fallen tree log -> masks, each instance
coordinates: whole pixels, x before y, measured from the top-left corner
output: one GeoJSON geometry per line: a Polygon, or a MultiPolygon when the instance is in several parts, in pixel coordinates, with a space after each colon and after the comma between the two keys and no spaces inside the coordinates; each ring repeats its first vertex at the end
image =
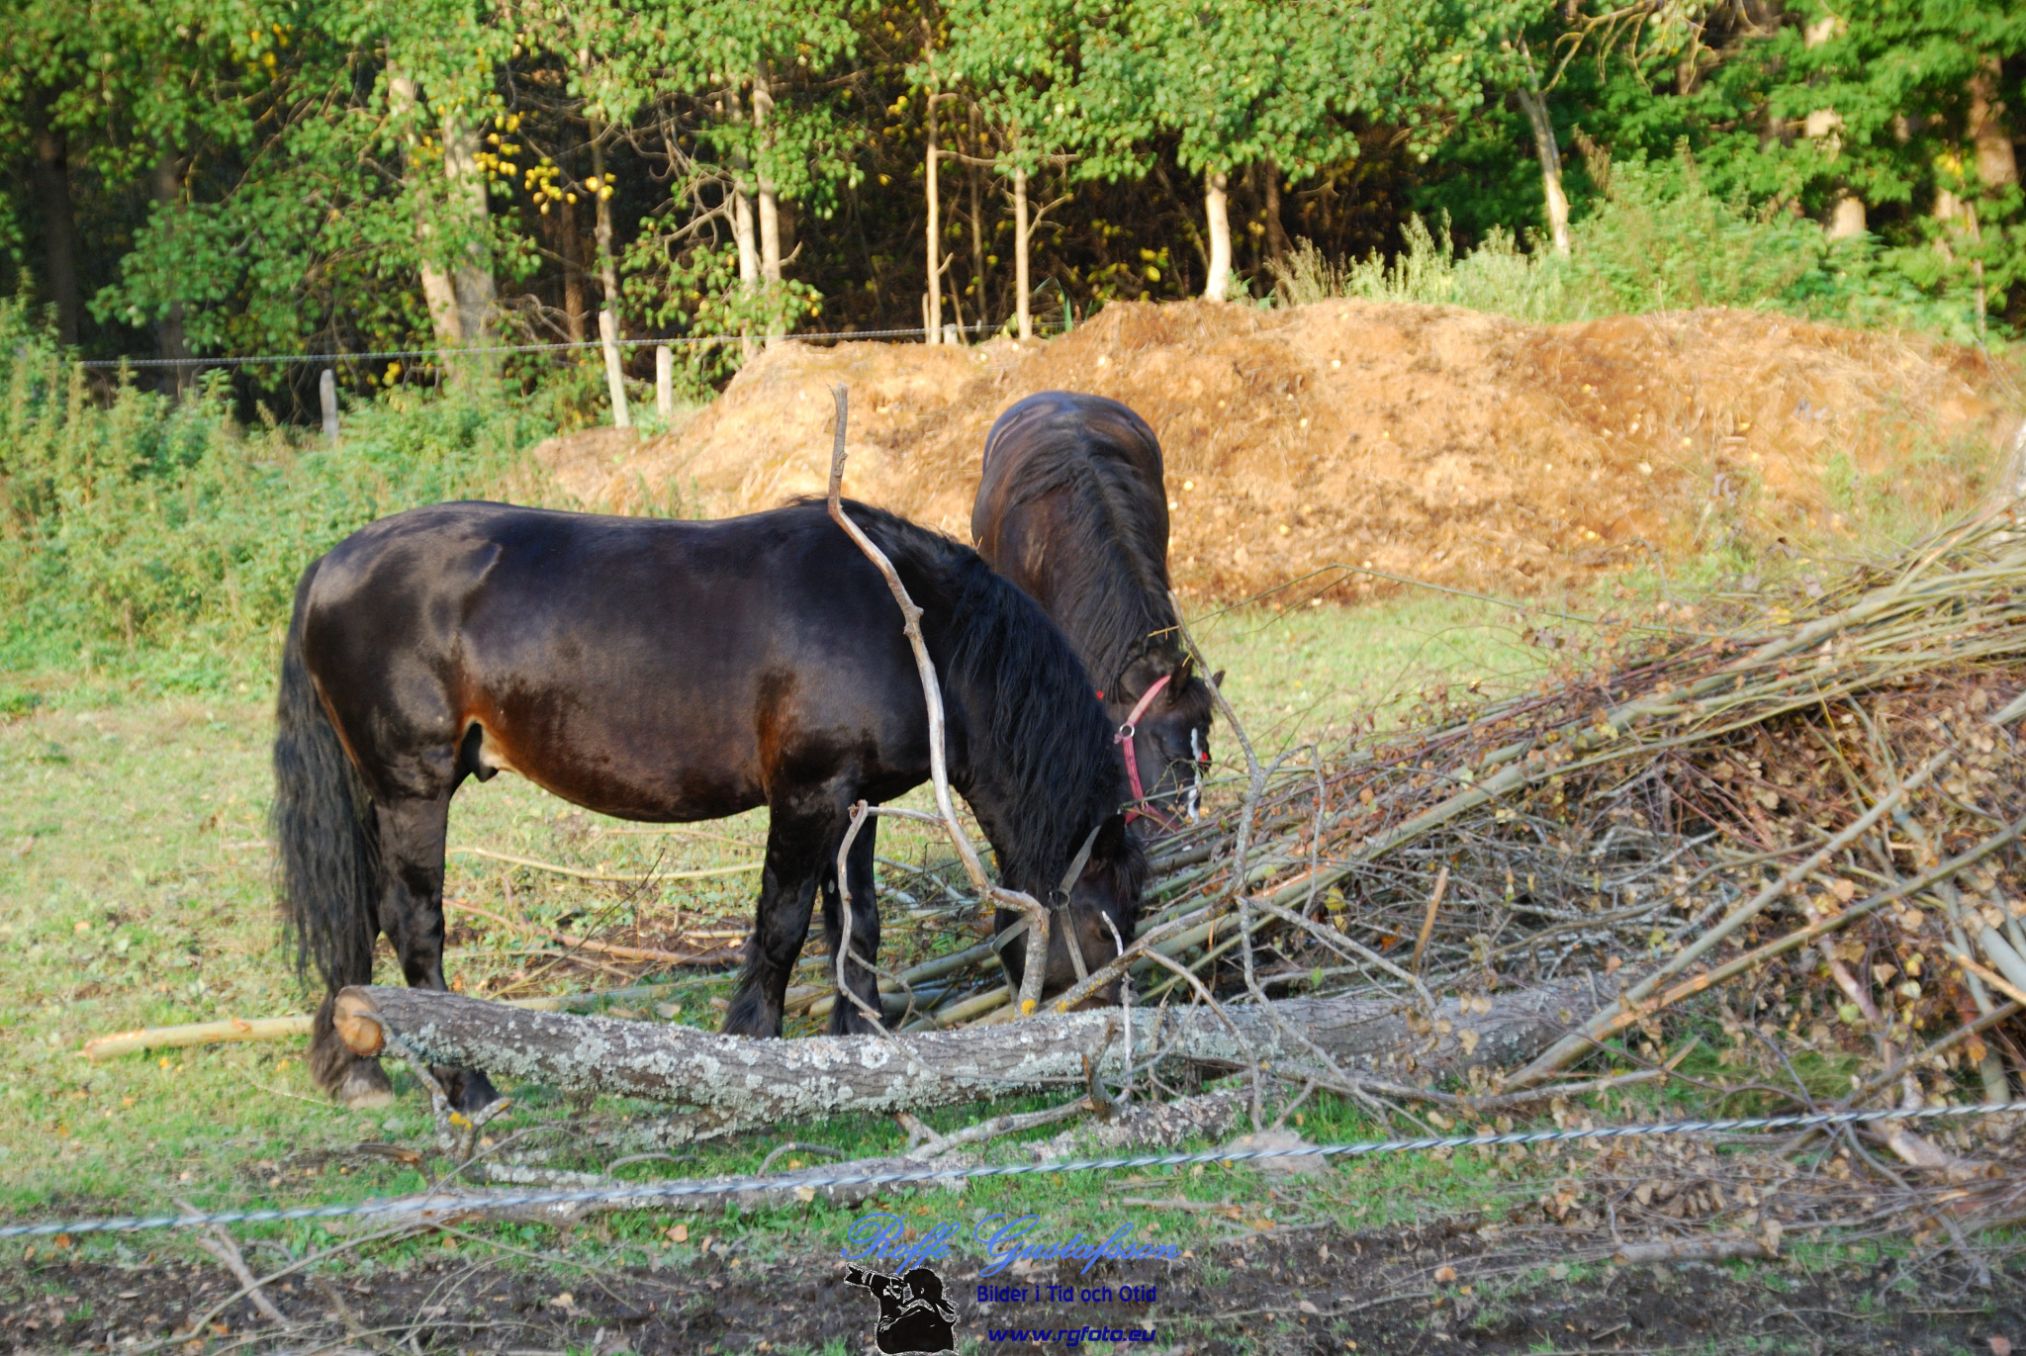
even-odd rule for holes
{"type": "Polygon", "coordinates": [[[406,1048],[435,1064],[474,1067],[559,1088],[635,1096],[692,1108],[699,1136],[846,1111],[914,1111],[1121,1075],[1127,1064],[1158,1057],[1227,1068],[1253,1068],[1288,1079],[1382,1077],[1394,1083],[1456,1077],[1473,1068],[1500,1069],[1533,1057],[1616,996],[1616,979],[1587,978],[1538,988],[1442,1000],[1432,1014],[1408,1000],[1383,997],[1298,998],[1260,1004],[1134,1010],[1129,1025],[1121,1009],[1042,1015],[990,1027],[888,1035],[760,1040],[616,1018],[537,1013],[437,991],[378,987],[347,987],[337,999],[336,1028],[349,1048],[363,1057],[406,1048]]]}

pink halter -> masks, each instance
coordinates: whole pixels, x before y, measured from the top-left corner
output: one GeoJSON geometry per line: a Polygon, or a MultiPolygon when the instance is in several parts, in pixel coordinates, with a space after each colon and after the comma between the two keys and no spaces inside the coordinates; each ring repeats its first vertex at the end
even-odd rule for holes
{"type": "Polygon", "coordinates": [[[1128,824],[1136,817],[1145,817],[1153,820],[1164,829],[1173,830],[1176,826],[1174,821],[1149,808],[1141,806],[1145,794],[1137,763],[1134,741],[1137,723],[1170,680],[1172,674],[1164,674],[1143,693],[1115,734],[1114,742],[1122,747],[1130,789],[1134,803],[1124,814],[1128,824]]]}

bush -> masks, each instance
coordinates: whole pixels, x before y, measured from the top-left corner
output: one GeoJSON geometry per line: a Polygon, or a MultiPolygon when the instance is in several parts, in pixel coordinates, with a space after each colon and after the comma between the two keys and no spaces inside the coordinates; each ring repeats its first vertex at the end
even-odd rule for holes
{"type": "Polygon", "coordinates": [[[1716,195],[1684,154],[1667,163],[1613,163],[1607,190],[1595,209],[1572,224],[1572,254],[1564,260],[1495,228],[1476,249],[1457,253],[1445,220],[1432,229],[1418,217],[1408,219],[1400,254],[1332,264],[1306,240],[1285,260],[1271,264],[1278,299],[1290,305],[1330,297],[1450,304],[1549,324],[1608,315],[1706,307],[1764,308],[1838,323],[1921,329],[1963,343],[1975,339],[1972,301],[1943,289],[1938,274],[1930,291],[1918,287],[1903,262],[1868,238],[1830,242],[1815,222],[1716,195]]]}
{"type": "Polygon", "coordinates": [[[342,446],[329,450],[311,433],[271,425],[249,431],[235,422],[222,373],[180,402],[118,382],[104,394],[13,303],[0,305],[0,666],[12,671],[60,667],[149,675],[165,686],[206,688],[269,663],[302,568],[348,532],[391,511],[440,499],[497,493],[524,445],[547,430],[516,402],[488,403],[398,390],[348,412],[342,446]]]}

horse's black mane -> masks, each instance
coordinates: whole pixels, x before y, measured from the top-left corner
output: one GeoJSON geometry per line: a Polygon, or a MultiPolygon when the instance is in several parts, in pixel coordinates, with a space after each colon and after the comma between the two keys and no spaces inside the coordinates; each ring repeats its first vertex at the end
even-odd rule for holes
{"type": "Polygon", "coordinates": [[[1064,539],[1049,556],[1060,619],[1104,691],[1115,690],[1128,666],[1148,651],[1179,654],[1166,562],[1166,542],[1158,538],[1158,524],[1137,501],[1149,492],[1136,469],[1086,429],[1066,424],[1061,431],[1074,436],[1053,438],[1030,454],[1007,507],[1027,504],[1059,491],[1064,539]]]}
{"type": "MultiPolygon", "coordinates": [[[[1093,826],[1118,813],[1126,795],[1120,763],[1111,746],[1109,721],[1074,647],[1035,602],[995,572],[971,548],[884,511],[846,500],[850,518],[888,555],[923,614],[922,626],[954,724],[961,720],[972,781],[991,778],[1000,794],[993,796],[1001,874],[1007,885],[1046,900],[1093,826]]],[[[1125,868],[1143,872],[1144,860],[1131,838],[1125,868]]]]}

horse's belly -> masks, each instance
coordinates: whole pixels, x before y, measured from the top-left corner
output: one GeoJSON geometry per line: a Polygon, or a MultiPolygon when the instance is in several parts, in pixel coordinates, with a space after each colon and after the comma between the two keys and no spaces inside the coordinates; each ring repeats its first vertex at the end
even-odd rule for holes
{"type": "Polygon", "coordinates": [[[471,760],[481,778],[502,770],[518,774],[553,794],[598,813],[648,822],[683,822],[727,817],[766,803],[755,759],[733,741],[716,741],[732,747],[700,747],[696,740],[641,739],[641,732],[579,731],[572,737],[556,742],[531,737],[508,722],[473,721],[480,734],[471,760]]]}

